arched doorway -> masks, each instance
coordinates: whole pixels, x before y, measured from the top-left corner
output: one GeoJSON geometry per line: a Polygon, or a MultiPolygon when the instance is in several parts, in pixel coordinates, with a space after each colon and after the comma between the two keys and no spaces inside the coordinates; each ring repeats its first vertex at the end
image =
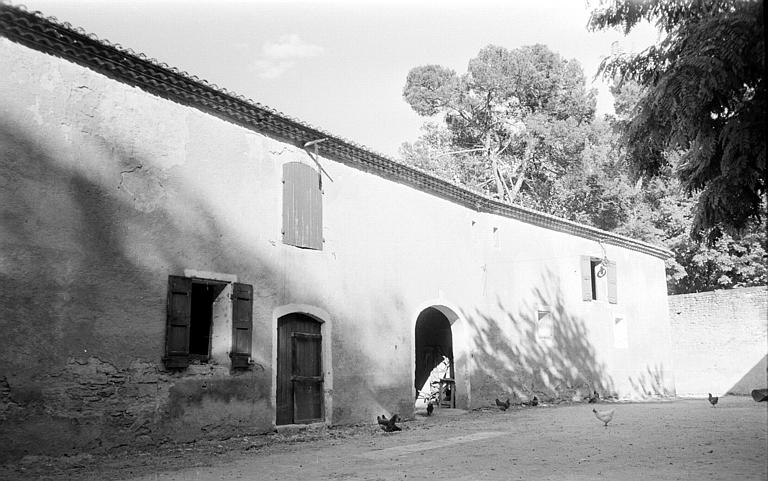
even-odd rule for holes
{"type": "Polygon", "coordinates": [[[299,313],[291,313],[278,318],[277,329],[276,415],[276,424],[281,425],[319,422],[323,421],[323,382],[321,322],[313,317],[299,313]]]}
{"type": "Polygon", "coordinates": [[[415,327],[415,372],[416,408],[423,407],[429,401],[436,402],[439,396],[442,407],[455,407],[456,394],[455,389],[455,373],[453,339],[450,320],[440,311],[432,306],[423,310],[418,316],[415,327]]]}

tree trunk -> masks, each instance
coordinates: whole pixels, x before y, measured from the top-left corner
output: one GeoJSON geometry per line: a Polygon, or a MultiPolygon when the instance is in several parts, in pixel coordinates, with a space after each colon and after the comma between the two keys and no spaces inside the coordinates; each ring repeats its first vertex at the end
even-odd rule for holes
{"type": "Polygon", "coordinates": [[[504,200],[504,190],[503,181],[500,174],[498,164],[498,160],[495,152],[492,151],[491,146],[491,132],[486,132],[485,146],[487,154],[490,158],[492,164],[492,168],[497,190],[497,194],[500,200],[504,200]]]}
{"type": "Polygon", "coordinates": [[[527,166],[529,162],[532,158],[535,147],[535,140],[531,137],[526,138],[526,146],[520,168],[519,173],[510,196],[510,202],[512,202],[517,195],[523,183],[527,166]]]}

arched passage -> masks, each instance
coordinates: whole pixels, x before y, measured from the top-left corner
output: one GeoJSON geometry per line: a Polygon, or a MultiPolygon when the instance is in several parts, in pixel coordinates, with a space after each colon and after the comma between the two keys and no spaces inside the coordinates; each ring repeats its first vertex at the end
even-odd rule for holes
{"type": "Polygon", "coordinates": [[[440,380],[442,380],[443,398],[451,406],[455,406],[455,374],[453,340],[450,320],[441,311],[434,307],[428,307],[419,314],[415,327],[415,385],[417,406],[426,403],[425,397],[436,392],[441,386],[440,380]]]}

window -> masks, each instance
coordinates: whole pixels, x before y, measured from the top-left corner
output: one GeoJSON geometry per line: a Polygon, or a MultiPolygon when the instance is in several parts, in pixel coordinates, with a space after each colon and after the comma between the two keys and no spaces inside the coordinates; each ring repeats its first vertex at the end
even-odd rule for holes
{"type": "Polygon", "coordinates": [[[537,310],[537,323],[536,327],[537,331],[537,336],[539,340],[545,340],[552,339],[554,326],[553,325],[553,317],[551,311],[547,308],[544,308],[537,310]]]}
{"type": "Polygon", "coordinates": [[[625,319],[621,318],[615,318],[614,325],[614,348],[628,348],[628,340],[627,323],[625,319]]]}
{"type": "Polygon", "coordinates": [[[582,290],[583,300],[587,301],[607,299],[609,303],[617,304],[617,270],[616,263],[613,261],[585,256],[581,256],[581,270],[582,290]]]}
{"type": "Polygon", "coordinates": [[[194,361],[205,363],[210,361],[215,350],[228,351],[233,368],[248,368],[251,353],[252,317],[252,286],[244,284],[169,275],[166,335],[166,355],[163,359],[166,368],[184,368],[194,361]],[[218,339],[225,339],[226,345],[220,346],[214,342],[218,339]]]}
{"type": "Polygon", "coordinates": [[[283,243],[302,248],[322,250],[322,197],[321,178],[318,171],[306,164],[299,162],[289,162],[283,165],[283,243]]]}

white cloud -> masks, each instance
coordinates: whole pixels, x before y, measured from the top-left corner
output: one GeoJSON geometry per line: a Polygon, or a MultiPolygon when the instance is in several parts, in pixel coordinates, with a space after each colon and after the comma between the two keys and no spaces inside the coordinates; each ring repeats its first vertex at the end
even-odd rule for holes
{"type": "Polygon", "coordinates": [[[277,42],[265,44],[262,48],[262,55],[267,58],[278,59],[303,58],[310,57],[314,57],[319,55],[323,52],[323,48],[319,46],[306,43],[295,33],[290,35],[282,36],[277,42]]]}
{"type": "Polygon", "coordinates": [[[276,42],[269,42],[264,44],[259,55],[252,65],[258,76],[265,79],[274,79],[279,77],[296,64],[297,59],[315,57],[323,54],[323,47],[304,42],[298,34],[291,34],[280,37],[276,42]]]}

